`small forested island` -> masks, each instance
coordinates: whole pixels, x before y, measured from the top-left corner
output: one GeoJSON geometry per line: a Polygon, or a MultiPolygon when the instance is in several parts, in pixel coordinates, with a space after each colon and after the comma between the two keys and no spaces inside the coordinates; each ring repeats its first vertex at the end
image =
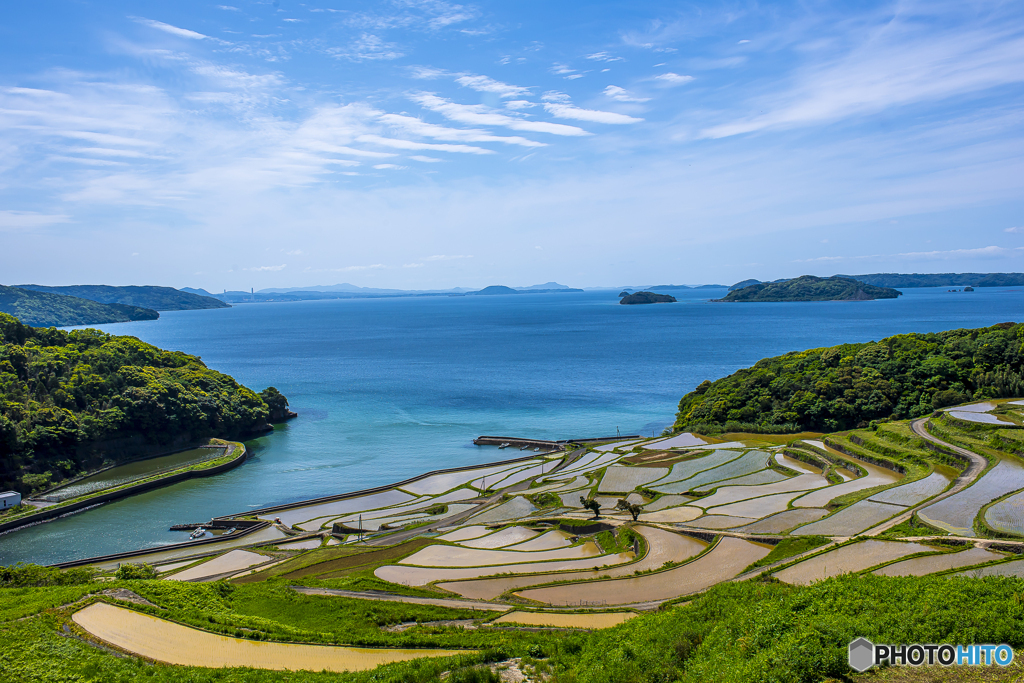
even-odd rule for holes
{"type": "Polygon", "coordinates": [[[619,303],[625,305],[647,304],[660,303],[670,303],[678,301],[672,295],[659,294],[648,291],[640,291],[622,297],[619,303]]]}
{"type": "Polygon", "coordinates": [[[229,308],[230,305],[218,299],[168,287],[156,286],[119,286],[97,285],[47,286],[31,284],[16,286],[20,289],[64,295],[109,304],[121,304],[161,311],[184,310],[195,310],[219,308],[229,308]]]}
{"type": "Polygon", "coordinates": [[[132,305],[113,303],[101,303],[91,300],[73,296],[0,285],[0,312],[14,316],[25,324],[42,327],[98,324],[144,320],[154,320],[160,317],[156,310],[132,305]]]}
{"type": "Polygon", "coordinates": [[[106,460],[123,461],[158,448],[186,445],[207,437],[239,438],[271,429],[267,421],[289,418],[286,398],[271,386],[259,395],[225,374],[207,368],[199,358],[177,351],[166,351],[129,336],[115,336],[92,329],[69,331],[29,327],[8,314],[0,313],[0,488],[28,493],[100,465],[106,460]]]}
{"type": "Polygon", "coordinates": [[[815,301],[860,301],[897,298],[902,293],[894,289],[874,286],[845,277],[835,276],[824,278],[808,275],[784,281],[752,284],[729,292],[726,297],[713,301],[724,302],[792,302],[815,301]]]}
{"type": "Polygon", "coordinates": [[[973,400],[1024,395],[1024,324],[1005,323],[985,328],[952,330],[938,333],[897,335],[875,342],[819,348],[763,359],[752,366],[713,382],[707,380],[681,399],[673,430],[707,433],[726,431],[772,432],[833,431],[867,425],[873,421],[911,418],[929,414],[936,409],[973,400]]]}

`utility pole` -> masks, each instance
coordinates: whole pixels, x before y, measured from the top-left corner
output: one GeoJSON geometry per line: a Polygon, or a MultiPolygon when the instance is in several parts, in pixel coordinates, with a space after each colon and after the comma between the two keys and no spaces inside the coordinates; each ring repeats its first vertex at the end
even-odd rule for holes
{"type": "Polygon", "coordinates": [[[358,524],[359,528],[358,533],[359,537],[359,541],[362,542],[363,538],[362,533],[363,535],[362,524],[361,514],[360,512],[358,524]]]}

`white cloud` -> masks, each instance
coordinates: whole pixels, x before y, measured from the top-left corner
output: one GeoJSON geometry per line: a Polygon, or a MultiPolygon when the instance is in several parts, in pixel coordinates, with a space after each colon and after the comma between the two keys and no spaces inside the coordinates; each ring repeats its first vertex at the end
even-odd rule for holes
{"type": "Polygon", "coordinates": [[[60,214],[43,214],[34,212],[22,211],[0,210],[0,231],[33,230],[51,225],[71,222],[71,216],[60,214]]]}
{"type": "Polygon", "coordinates": [[[376,144],[397,149],[412,150],[427,150],[484,155],[495,153],[491,150],[474,146],[443,144],[423,143],[383,137],[376,135],[363,135],[356,139],[361,142],[376,144]]]}
{"type": "Polygon", "coordinates": [[[247,271],[262,272],[268,272],[266,271],[274,272],[283,270],[287,264],[283,264],[279,265],[266,266],[252,267],[243,269],[247,271]]]}
{"type": "Polygon", "coordinates": [[[911,252],[898,254],[898,256],[908,258],[947,259],[969,257],[996,258],[1011,256],[1019,256],[1024,247],[1010,249],[996,246],[987,246],[987,247],[967,249],[942,250],[922,252],[911,252]]]}
{"type": "Polygon", "coordinates": [[[557,75],[563,75],[572,74],[577,71],[564,64],[556,63],[551,67],[551,72],[557,75]]]}
{"type": "Polygon", "coordinates": [[[642,98],[632,95],[626,90],[620,87],[613,85],[608,85],[602,93],[606,96],[617,101],[626,102],[636,102],[640,103],[649,101],[651,98],[642,98]]]}
{"type": "Polygon", "coordinates": [[[217,7],[222,10],[231,11],[240,11],[239,8],[231,6],[223,5],[218,5],[217,7]]]}
{"type": "Polygon", "coordinates": [[[290,255],[295,256],[304,254],[302,253],[304,252],[300,249],[297,249],[288,251],[283,252],[287,255],[290,255]]]}
{"type": "Polygon", "coordinates": [[[523,131],[546,133],[567,136],[585,136],[591,134],[577,127],[545,122],[531,121],[511,117],[483,105],[466,105],[454,103],[430,93],[417,93],[410,98],[426,108],[439,113],[451,120],[472,125],[501,126],[523,131]]]}
{"type": "Polygon", "coordinates": [[[612,125],[639,123],[644,119],[611,112],[578,108],[570,105],[549,102],[544,105],[545,110],[559,118],[565,118],[612,125]]]}
{"type": "Polygon", "coordinates": [[[1011,233],[1024,233],[1024,227],[1011,227],[1004,229],[1004,232],[1011,233]]]}
{"type": "Polygon", "coordinates": [[[596,61],[607,62],[623,61],[622,57],[613,56],[606,52],[603,51],[595,53],[586,56],[587,59],[596,61]]]}
{"type": "Polygon", "coordinates": [[[480,75],[467,75],[456,78],[456,82],[465,87],[481,92],[487,92],[497,94],[503,98],[526,95],[530,95],[530,89],[525,87],[516,86],[497,81],[486,76],[480,75]]]}
{"type": "Polygon", "coordinates": [[[377,164],[373,166],[374,169],[381,170],[391,169],[398,170],[403,170],[409,168],[405,166],[387,163],[383,163],[381,164],[377,164]]]}
{"type": "Polygon", "coordinates": [[[680,85],[694,80],[693,76],[685,75],[681,75],[671,72],[670,72],[653,77],[656,80],[673,85],[680,85]]]}
{"type": "Polygon", "coordinates": [[[538,104],[525,100],[511,100],[504,103],[504,106],[508,109],[515,111],[534,107],[538,104]]]}
{"type": "Polygon", "coordinates": [[[446,77],[452,75],[450,72],[444,70],[431,67],[417,66],[409,67],[409,73],[412,78],[428,80],[446,77]]]}
{"type": "Polygon", "coordinates": [[[404,56],[396,44],[387,42],[375,35],[364,32],[358,39],[354,41],[346,48],[327,48],[326,53],[338,58],[344,58],[354,62],[383,60],[385,61],[397,59],[404,56]]]}
{"type": "Polygon", "coordinates": [[[543,147],[547,144],[516,136],[497,136],[482,130],[474,129],[455,129],[425,122],[417,118],[398,114],[385,114],[380,116],[381,121],[414,135],[452,141],[465,142],[498,142],[529,147],[543,147]]]}
{"type": "Polygon", "coordinates": [[[417,268],[424,267],[424,263],[410,263],[406,264],[403,264],[403,268],[417,268]]]}
{"type": "Polygon", "coordinates": [[[438,159],[436,158],[419,155],[411,155],[409,158],[413,160],[425,163],[439,163],[443,161],[442,159],[438,159]]]}
{"type": "Polygon", "coordinates": [[[166,33],[180,37],[196,40],[206,39],[208,36],[191,30],[178,27],[158,21],[139,17],[131,17],[135,22],[166,33]]]}
{"type": "Polygon", "coordinates": [[[470,259],[475,257],[471,255],[434,255],[425,258],[424,260],[429,261],[444,261],[449,260],[470,259]]]}

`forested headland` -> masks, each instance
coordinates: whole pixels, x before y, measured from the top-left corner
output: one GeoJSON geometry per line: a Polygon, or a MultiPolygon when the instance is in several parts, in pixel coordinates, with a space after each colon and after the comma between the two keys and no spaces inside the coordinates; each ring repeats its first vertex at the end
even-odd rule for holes
{"type": "Polygon", "coordinates": [[[716,301],[731,302],[850,301],[897,298],[902,292],[886,287],[879,287],[845,277],[836,276],[825,278],[807,275],[792,279],[770,283],[755,283],[729,292],[727,296],[716,301]]]}
{"type": "Polygon", "coordinates": [[[1024,395],[1024,324],[1002,323],[991,327],[898,335],[873,342],[812,349],[759,360],[755,365],[714,381],[705,381],[681,399],[673,430],[702,432],[743,431],[767,432],[834,431],[868,425],[875,420],[912,418],[930,413],[936,409],[973,400],[1024,395]]]}
{"type": "Polygon", "coordinates": [[[209,437],[238,438],[268,429],[268,420],[287,417],[287,400],[273,386],[258,394],[224,374],[208,368],[198,357],[175,351],[166,351],[129,336],[115,336],[91,329],[69,331],[35,328],[23,324],[11,316],[0,312],[0,488],[12,488],[26,493],[102,465],[106,459],[127,460],[134,454],[164,445],[170,447],[209,437]]]}
{"type": "Polygon", "coordinates": [[[158,311],[133,305],[101,303],[87,299],[55,293],[34,291],[20,288],[0,285],[0,311],[15,317],[25,324],[42,327],[83,325],[142,320],[156,320],[159,316],[158,311]]]}
{"type": "Polygon", "coordinates": [[[230,308],[229,304],[210,296],[205,296],[168,287],[154,286],[120,286],[96,285],[49,286],[29,284],[16,286],[21,289],[70,296],[108,304],[121,304],[151,309],[158,311],[210,309],[215,308],[230,308]]]}

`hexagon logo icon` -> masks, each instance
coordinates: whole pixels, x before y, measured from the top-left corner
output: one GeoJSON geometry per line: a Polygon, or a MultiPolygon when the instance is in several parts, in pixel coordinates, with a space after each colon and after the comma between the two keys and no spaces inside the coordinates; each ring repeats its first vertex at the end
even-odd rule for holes
{"type": "Polygon", "coordinates": [[[849,643],[848,654],[848,662],[851,668],[858,672],[864,672],[873,666],[874,662],[874,645],[865,638],[861,637],[849,643]]]}

